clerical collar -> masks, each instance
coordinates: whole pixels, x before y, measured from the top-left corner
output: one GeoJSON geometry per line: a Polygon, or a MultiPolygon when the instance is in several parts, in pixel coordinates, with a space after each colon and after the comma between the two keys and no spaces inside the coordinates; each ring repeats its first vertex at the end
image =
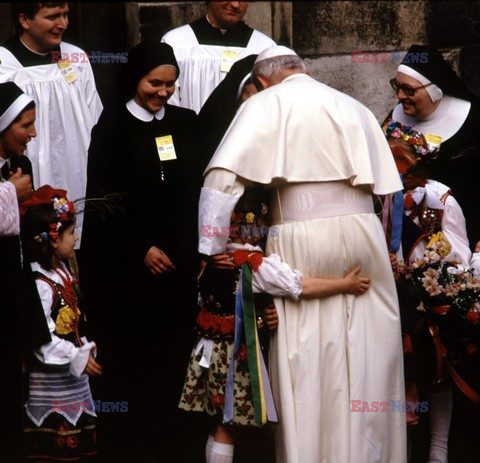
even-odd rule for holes
{"type": "Polygon", "coordinates": [[[157,112],[154,115],[139,105],[132,99],[126,103],[126,107],[129,112],[136,118],[144,122],[151,122],[154,118],[158,120],[162,120],[165,114],[165,108],[163,107],[157,112]]]}
{"type": "Polygon", "coordinates": [[[444,95],[435,111],[426,118],[422,120],[418,120],[404,113],[402,105],[398,104],[394,109],[392,115],[393,120],[397,121],[403,124],[413,126],[414,130],[420,132],[424,135],[428,133],[441,136],[443,142],[451,138],[460,130],[468,116],[471,106],[471,102],[448,95],[444,95]]]}
{"type": "Polygon", "coordinates": [[[22,45],[29,51],[34,54],[39,56],[44,57],[51,53],[51,51],[49,51],[45,53],[40,53],[35,51],[26,45],[21,38],[20,36],[19,39],[22,45]]]}
{"type": "Polygon", "coordinates": [[[206,19],[210,25],[221,32],[223,36],[227,31],[229,29],[222,29],[215,26],[214,26],[208,17],[208,12],[205,17],[206,17],[206,19]]]}
{"type": "Polygon", "coordinates": [[[61,47],[59,46],[54,47],[51,51],[44,55],[39,54],[31,50],[25,46],[18,36],[14,36],[7,40],[3,45],[6,49],[10,51],[15,58],[20,62],[22,66],[27,67],[46,65],[52,64],[52,52],[56,52],[61,53],[61,47]]]}

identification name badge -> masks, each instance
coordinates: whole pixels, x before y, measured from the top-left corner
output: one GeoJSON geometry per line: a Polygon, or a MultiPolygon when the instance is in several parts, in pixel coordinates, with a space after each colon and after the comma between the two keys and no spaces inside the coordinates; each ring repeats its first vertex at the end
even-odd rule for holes
{"type": "Polygon", "coordinates": [[[65,61],[58,61],[58,67],[59,67],[62,74],[68,84],[70,84],[76,81],[77,80],[77,76],[74,70],[72,64],[67,60],[63,60],[65,61]]]}
{"type": "Polygon", "coordinates": [[[434,152],[439,150],[442,142],[442,137],[438,135],[427,133],[425,137],[429,151],[433,153],[434,152]]]}
{"type": "Polygon", "coordinates": [[[166,161],[173,160],[177,159],[172,137],[170,134],[165,136],[155,138],[157,149],[159,155],[160,161],[166,161]]]}
{"type": "Polygon", "coordinates": [[[228,73],[235,62],[237,61],[238,57],[238,53],[237,51],[233,51],[226,49],[222,50],[221,68],[221,72],[223,72],[228,73]]]}

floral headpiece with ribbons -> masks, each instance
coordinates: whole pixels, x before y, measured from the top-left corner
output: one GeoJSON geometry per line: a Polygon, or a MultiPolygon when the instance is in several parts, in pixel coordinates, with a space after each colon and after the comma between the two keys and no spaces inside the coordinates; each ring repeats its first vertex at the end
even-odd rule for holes
{"type": "Polygon", "coordinates": [[[413,130],[412,126],[403,124],[390,118],[389,118],[382,124],[382,129],[386,137],[390,137],[404,140],[414,148],[416,155],[425,156],[431,154],[431,152],[428,148],[425,139],[420,132],[413,130]]]}
{"type": "Polygon", "coordinates": [[[20,204],[20,214],[23,216],[31,206],[42,204],[51,204],[55,213],[56,218],[49,226],[48,230],[43,231],[34,237],[35,240],[39,242],[45,242],[50,239],[55,240],[58,238],[60,229],[65,221],[73,220],[75,209],[73,202],[69,201],[66,196],[67,192],[61,189],[55,189],[48,185],[44,185],[33,193],[29,199],[20,204]]]}

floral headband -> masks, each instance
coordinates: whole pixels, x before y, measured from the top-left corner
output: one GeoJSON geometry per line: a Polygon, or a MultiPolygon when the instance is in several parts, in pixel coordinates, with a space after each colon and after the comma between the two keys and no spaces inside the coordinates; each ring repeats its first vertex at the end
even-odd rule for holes
{"type": "Polygon", "coordinates": [[[58,238],[60,229],[65,221],[72,219],[75,213],[75,208],[73,203],[66,198],[67,192],[61,189],[54,189],[49,185],[45,185],[33,192],[30,198],[20,204],[20,215],[24,216],[30,207],[40,204],[51,204],[55,212],[56,219],[49,225],[49,230],[42,232],[34,237],[35,240],[39,242],[47,242],[50,238],[54,240],[58,238]]]}
{"type": "Polygon", "coordinates": [[[414,148],[416,155],[426,156],[431,153],[428,148],[425,140],[423,136],[409,125],[404,125],[399,122],[395,121],[391,118],[389,118],[382,124],[382,129],[386,137],[401,138],[414,148]]]}
{"type": "Polygon", "coordinates": [[[38,235],[34,236],[34,239],[38,242],[45,242],[50,239],[55,240],[59,237],[59,231],[62,226],[62,222],[66,221],[74,215],[75,211],[74,204],[65,197],[56,194],[51,197],[51,201],[57,220],[56,220],[50,224],[50,228],[48,232],[42,232],[38,235]]]}
{"type": "Polygon", "coordinates": [[[253,224],[256,216],[265,215],[268,213],[268,206],[264,203],[262,203],[253,207],[251,211],[245,213],[243,212],[233,212],[231,218],[231,224],[242,225],[253,224]]]}

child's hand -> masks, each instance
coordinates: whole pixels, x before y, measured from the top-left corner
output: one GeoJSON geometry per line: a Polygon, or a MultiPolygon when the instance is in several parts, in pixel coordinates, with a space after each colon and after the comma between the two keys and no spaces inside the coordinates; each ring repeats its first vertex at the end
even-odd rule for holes
{"type": "Polygon", "coordinates": [[[475,246],[474,252],[480,252],[480,241],[478,241],[475,246]]]}
{"type": "Polygon", "coordinates": [[[361,270],[361,266],[357,266],[351,271],[345,275],[344,279],[346,284],[346,288],[345,292],[356,295],[360,295],[366,292],[370,285],[370,278],[366,277],[359,277],[358,275],[361,270]]]}
{"type": "Polygon", "coordinates": [[[233,262],[233,258],[227,253],[221,253],[223,254],[218,254],[208,257],[208,263],[214,268],[220,270],[232,270],[236,268],[236,264],[233,262]]]}
{"type": "Polygon", "coordinates": [[[278,317],[276,309],[273,305],[270,305],[263,309],[263,318],[265,322],[265,323],[270,330],[275,330],[278,326],[278,317]]]}
{"type": "Polygon", "coordinates": [[[90,355],[86,366],[84,372],[90,376],[100,376],[102,373],[102,367],[98,362],[97,364],[96,360],[91,356],[90,355]]]}

